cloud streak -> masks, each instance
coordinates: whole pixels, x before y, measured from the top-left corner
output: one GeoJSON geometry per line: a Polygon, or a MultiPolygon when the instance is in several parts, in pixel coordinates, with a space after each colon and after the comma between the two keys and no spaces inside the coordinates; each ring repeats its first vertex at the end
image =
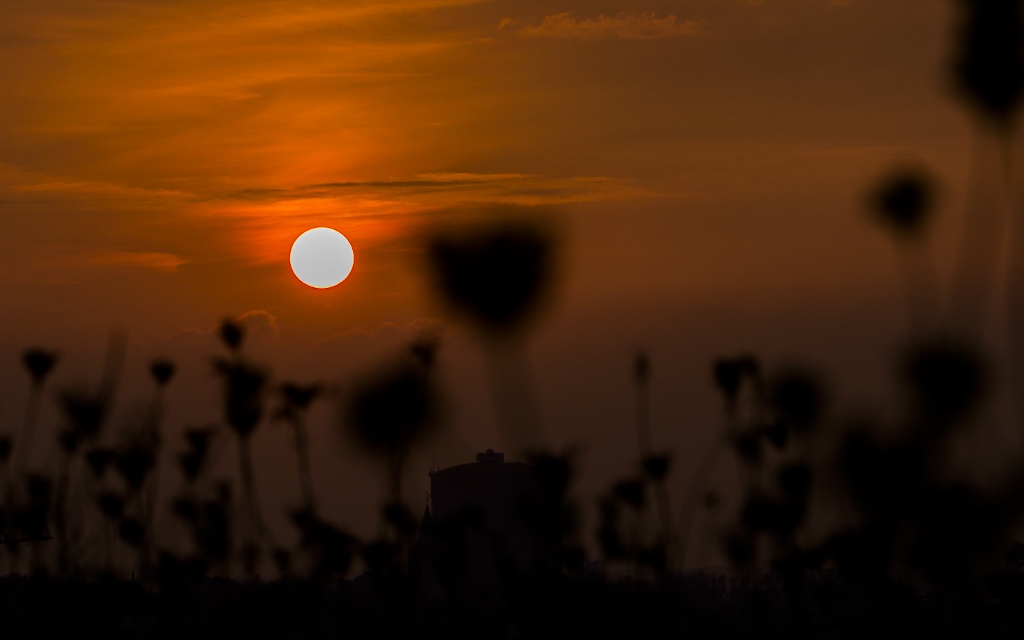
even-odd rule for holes
{"type": "Polygon", "coordinates": [[[174,272],[188,261],[174,254],[159,252],[144,252],[111,250],[96,252],[87,257],[86,262],[93,265],[103,266],[110,265],[148,268],[166,272],[174,272]]]}
{"type": "MultiPolygon", "coordinates": [[[[446,205],[456,203],[505,203],[532,206],[592,201],[621,200],[649,197],[651,193],[625,179],[603,176],[556,177],[526,174],[433,173],[416,175],[408,179],[328,182],[287,188],[248,188],[225,194],[215,200],[268,203],[301,200],[336,200],[343,201],[354,198],[366,202],[381,203],[387,200],[405,204],[400,209],[446,205]]],[[[375,208],[370,215],[381,213],[375,208]]]]}
{"type": "MultiPolygon", "coordinates": [[[[623,13],[616,16],[609,16],[602,14],[595,18],[579,18],[570,11],[546,16],[539,25],[525,27],[519,30],[518,35],[528,38],[548,38],[582,40],[611,39],[638,40],[650,40],[681,36],[693,36],[697,34],[698,20],[680,20],[674,15],[659,17],[654,12],[634,13],[623,13]]],[[[511,21],[503,20],[499,28],[506,28],[511,25],[511,21]]]]}

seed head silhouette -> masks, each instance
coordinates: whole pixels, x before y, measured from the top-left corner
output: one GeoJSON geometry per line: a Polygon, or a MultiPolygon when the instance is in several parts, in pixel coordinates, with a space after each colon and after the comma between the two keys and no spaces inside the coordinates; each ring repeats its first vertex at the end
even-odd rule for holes
{"type": "Polygon", "coordinates": [[[259,424],[263,414],[263,403],[268,377],[263,370],[240,359],[217,358],[215,362],[215,369],[222,377],[224,388],[224,407],[226,423],[242,438],[251,434],[259,424]]]}
{"type": "Polygon", "coordinates": [[[354,431],[357,441],[369,449],[382,454],[403,451],[424,433],[431,424],[435,413],[435,403],[427,383],[424,369],[417,361],[404,360],[364,380],[357,385],[348,413],[348,423],[354,431]]]}
{"type": "Polygon", "coordinates": [[[34,348],[26,351],[23,355],[22,360],[25,367],[30,375],[34,385],[41,385],[57,363],[57,354],[42,349],[34,348]]]}
{"type": "Polygon", "coordinates": [[[90,450],[86,453],[85,458],[87,464],[94,477],[99,478],[105,474],[106,470],[113,461],[116,453],[111,449],[105,448],[95,448],[90,450]]]}
{"type": "Polygon", "coordinates": [[[799,431],[808,431],[818,423],[825,402],[825,394],[821,383],[817,376],[809,371],[795,369],[786,372],[773,379],[770,392],[773,405],[790,426],[799,431]]]}
{"type": "Polygon", "coordinates": [[[241,348],[244,337],[244,327],[238,322],[228,319],[222,321],[218,331],[218,335],[221,340],[230,351],[237,353],[241,348]]]}
{"type": "Polygon", "coordinates": [[[901,169],[886,177],[871,195],[872,208],[878,220],[894,232],[899,239],[913,239],[922,236],[926,228],[933,206],[935,186],[933,180],[920,169],[901,169]]]}
{"type": "Polygon", "coordinates": [[[520,223],[507,223],[479,228],[458,234],[440,235],[429,244],[429,256],[436,286],[445,302],[456,312],[466,317],[492,336],[513,334],[537,308],[547,290],[552,268],[553,244],[548,234],[538,226],[520,223]]]}
{"type": "Polygon", "coordinates": [[[1009,125],[1024,96],[1024,8],[1019,0],[959,0],[962,18],[959,35],[959,49],[956,54],[953,67],[956,88],[983,118],[1004,129],[1009,125]]]}
{"type": "Polygon", "coordinates": [[[157,386],[162,387],[166,386],[174,376],[176,369],[175,364],[169,360],[159,359],[153,361],[150,365],[150,374],[157,386]]]}

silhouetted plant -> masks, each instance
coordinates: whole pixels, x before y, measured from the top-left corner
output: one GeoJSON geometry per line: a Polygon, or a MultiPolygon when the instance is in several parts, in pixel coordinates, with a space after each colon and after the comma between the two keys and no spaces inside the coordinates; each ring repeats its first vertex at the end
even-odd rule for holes
{"type": "Polygon", "coordinates": [[[898,242],[897,253],[899,259],[902,283],[907,301],[909,315],[914,329],[920,331],[934,330],[940,311],[940,284],[928,245],[922,242],[934,207],[935,191],[935,180],[923,169],[916,167],[903,167],[890,172],[872,192],[870,198],[871,209],[876,218],[892,232],[898,242]]]}
{"type": "Polygon", "coordinates": [[[430,263],[434,272],[435,284],[442,297],[453,310],[464,315],[486,332],[497,337],[519,330],[525,321],[537,308],[547,290],[551,276],[553,248],[549,235],[536,225],[521,223],[506,223],[435,237],[429,247],[430,263]]]}
{"type": "Polygon", "coordinates": [[[478,329],[486,343],[492,395],[503,442],[518,455],[527,455],[544,447],[540,414],[520,342],[531,319],[539,310],[552,288],[555,247],[550,231],[536,222],[507,221],[481,225],[458,232],[440,233],[431,240],[428,249],[428,265],[436,290],[445,305],[478,329]]]}
{"type": "Polygon", "coordinates": [[[821,419],[826,399],[826,394],[822,382],[816,374],[804,369],[790,369],[772,379],[770,394],[772,404],[785,424],[798,432],[807,432],[812,430],[821,419]]]}
{"type": "Polygon", "coordinates": [[[114,450],[107,448],[94,448],[85,453],[85,458],[87,465],[95,478],[99,478],[103,476],[108,468],[114,460],[115,454],[114,450]]]}
{"type": "Polygon", "coordinates": [[[179,465],[185,478],[189,484],[194,483],[200,476],[207,462],[211,440],[214,434],[214,428],[190,428],[185,431],[185,438],[189,448],[186,452],[178,454],[179,465]]]}
{"type": "Polygon", "coordinates": [[[987,369],[977,351],[965,344],[945,341],[917,345],[909,351],[904,361],[902,373],[906,384],[915,401],[918,416],[929,425],[942,426],[959,422],[979,406],[984,399],[987,388],[987,369]]]}
{"type": "Polygon", "coordinates": [[[162,359],[158,359],[151,362],[149,370],[150,374],[157,386],[161,388],[166,386],[174,376],[176,369],[175,364],[168,360],[162,359]]]}
{"type": "Polygon", "coordinates": [[[244,335],[242,325],[226,319],[221,325],[219,332],[222,340],[232,353],[231,358],[218,358],[214,360],[215,371],[222,377],[225,421],[237,436],[240,474],[243,493],[242,519],[243,523],[243,537],[242,549],[244,569],[249,576],[253,575],[260,548],[256,540],[266,534],[258,508],[252,462],[250,437],[262,420],[268,376],[264,370],[246,361],[241,355],[241,347],[244,335]]]}
{"type": "Polygon", "coordinates": [[[113,461],[115,467],[131,492],[141,492],[147,478],[153,470],[156,461],[159,444],[158,434],[149,430],[141,430],[137,432],[127,434],[125,440],[115,452],[113,461]]]}
{"type": "Polygon", "coordinates": [[[221,324],[218,330],[218,335],[221,340],[229,350],[236,354],[241,348],[244,337],[244,327],[238,322],[226,318],[221,324]]]}
{"type": "Polygon", "coordinates": [[[875,215],[901,239],[916,239],[923,235],[933,206],[934,188],[932,179],[919,169],[903,169],[888,176],[876,189],[871,198],[875,215]]]}
{"type": "Polygon", "coordinates": [[[420,359],[402,358],[389,367],[371,375],[356,385],[344,419],[347,427],[351,428],[357,442],[371,452],[388,460],[389,470],[388,474],[391,502],[400,503],[400,488],[402,468],[410,447],[430,431],[437,417],[437,401],[425,367],[420,359]]]}
{"type": "Polygon", "coordinates": [[[309,405],[322,393],[322,388],[319,384],[303,385],[292,383],[284,383],[279,388],[279,393],[282,403],[276,414],[278,418],[283,420],[291,427],[293,434],[293,441],[298,466],[303,507],[315,510],[315,503],[308,446],[308,436],[306,426],[306,415],[309,405]]]}
{"type": "Polygon", "coordinates": [[[959,32],[960,47],[956,54],[954,73],[957,88],[982,116],[1001,128],[1008,128],[1024,96],[1024,10],[1018,0],[958,0],[962,17],[959,32]]]}
{"type": "Polygon", "coordinates": [[[32,384],[18,451],[16,454],[15,469],[18,474],[22,472],[29,458],[44,384],[57,362],[57,354],[42,349],[34,348],[25,351],[22,357],[23,364],[30,376],[32,384]]]}

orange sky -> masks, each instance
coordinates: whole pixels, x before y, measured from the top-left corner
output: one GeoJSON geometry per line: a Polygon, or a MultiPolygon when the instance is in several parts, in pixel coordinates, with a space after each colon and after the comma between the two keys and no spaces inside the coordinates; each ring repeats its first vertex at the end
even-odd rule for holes
{"type": "MultiPolygon", "coordinates": [[[[655,427],[667,443],[688,443],[674,429],[686,415],[713,416],[714,398],[706,386],[707,359],[719,352],[746,348],[868,367],[863,345],[899,332],[902,320],[893,255],[885,237],[866,222],[861,199],[866,187],[894,161],[922,161],[944,181],[936,242],[941,257],[954,234],[967,166],[970,120],[950,94],[946,76],[952,3],[932,0],[588,0],[196,1],[41,0],[7,5],[0,13],[0,285],[6,330],[0,346],[15,376],[14,353],[28,344],[57,345],[67,357],[66,376],[89,375],[109,327],[126,326],[138,361],[166,351],[196,365],[180,384],[210,382],[202,360],[218,348],[207,333],[223,315],[253,312],[265,335],[265,356],[290,375],[343,376],[374,343],[382,350],[440,314],[426,294],[417,244],[425,227],[494,208],[527,216],[537,207],[558,218],[565,240],[560,297],[536,337],[537,369],[556,442],[592,440],[595,461],[610,460],[615,449],[614,421],[630,419],[628,364],[634,348],[649,347],[656,362],[655,427]],[[333,226],[351,238],[358,259],[351,279],[329,292],[306,289],[287,270],[290,241],[312,226],[333,226]]],[[[458,383],[458,445],[435,450],[433,463],[453,464],[494,440],[486,403],[474,395],[472,367],[480,365],[471,340],[452,328],[452,380],[458,383]]],[[[18,420],[20,388],[6,392],[0,412],[18,420]]],[[[177,420],[202,419],[195,407],[177,420]]]]}

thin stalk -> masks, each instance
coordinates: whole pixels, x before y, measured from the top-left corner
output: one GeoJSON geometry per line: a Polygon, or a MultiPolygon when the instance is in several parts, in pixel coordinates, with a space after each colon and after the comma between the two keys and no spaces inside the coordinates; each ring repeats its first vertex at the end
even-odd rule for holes
{"type": "Polygon", "coordinates": [[[248,549],[256,544],[255,512],[253,499],[254,489],[254,476],[248,437],[239,437],[238,441],[239,447],[239,461],[243,492],[243,503],[241,509],[241,526],[243,542],[243,555],[245,562],[244,570],[248,578],[254,574],[255,568],[253,560],[249,558],[248,549]]]}
{"type": "Polygon", "coordinates": [[[521,456],[539,451],[545,447],[540,413],[525,355],[517,345],[502,344],[489,347],[486,359],[491,386],[492,398],[501,439],[514,454],[521,456]]]}
{"type": "Polygon", "coordinates": [[[308,436],[304,418],[299,417],[291,421],[300,482],[300,489],[304,505],[312,512],[316,513],[316,504],[311,474],[311,465],[309,453],[308,436]]]}
{"type": "Polygon", "coordinates": [[[41,403],[43,383],[33,383],[29,395],[26,410],[25,419],[22,430],[21,443],[16,443],[15,458],[15,474],[18,478],[23,474],[30,455],[36,423],[38,418],[41,403]]]}
{"type": "Polygon", "coordinates": [[[710,477],[726,448],[724,439],[717,437],[706,451],[685,493],[680,514],[680,548],[679,565],[680,569],[685,569],[686,553],[691,535],[696,511],[703,491],[710,477]]]}
{"type": "Polygon", "coordinates": [[[982,126],[976,133],[968,197],[968,204],[953,272],[949,299],[950,313],[957,329],[970,337],[976,338],[983,327],[992,302],[995,282],[1004,247],[1003,243],[1007,222],[1007,216],[1000,198],[999,157],[1001,151],[1005,172],[1006,147],[994,150],[989,143],[999,141],[989,128],[982,126]]]}
{"type": "Polygon", "coordinates": [[[935,329],[941,310],[941,287],[929,245],[923,244],[919,246],[897,246],[897,253],[911,331],[919,335],[926,334],[935,329]]]}

